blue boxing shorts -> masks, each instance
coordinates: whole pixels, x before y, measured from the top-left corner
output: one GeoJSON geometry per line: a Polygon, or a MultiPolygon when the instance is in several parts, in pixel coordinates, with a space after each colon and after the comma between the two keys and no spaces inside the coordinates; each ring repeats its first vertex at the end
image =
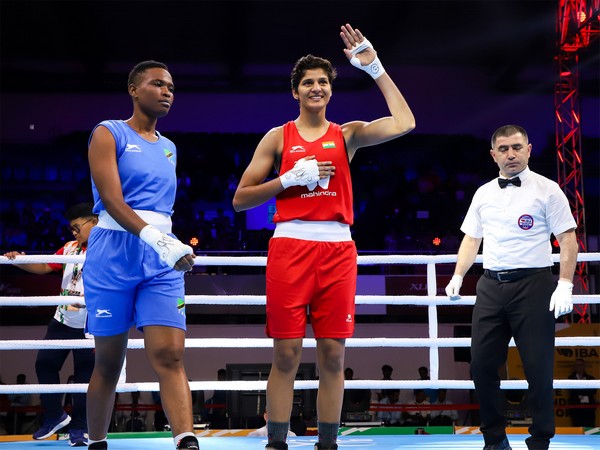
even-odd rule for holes
{"type": "Polygon", "coordinates": [[[111,336],[124,333],[134,325],[142,332],[145,326],[158,325],[186,329],[186,323],[184,293],[184,272],[178,271],[169,267],[152,248],[136,236],[128,232],[97,227],[91,229],[83,272],[84,294],[88,313],[86,331],[97,336],[111,336]]]}

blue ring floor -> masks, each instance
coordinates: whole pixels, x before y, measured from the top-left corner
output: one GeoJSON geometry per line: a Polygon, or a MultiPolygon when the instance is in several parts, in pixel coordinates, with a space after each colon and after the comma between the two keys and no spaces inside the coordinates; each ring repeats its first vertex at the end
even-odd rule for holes
{"type": "MultiPolygon", "coordinates": [[[[373,449],[388,450],[480,450],[484,447],[482,435],[455,435],[418,435],[378,436],[343,436],[337,439],[340,450],[368,450],[373,449]]],[[[263,450],[266,444],[266,438],[258,437],[199,437],[200,450],[263,450]]],[[[109,439],[108,450],[174,450],[173,440],[169,438],[137,438],[133,439],[109,439]]],[[[554,436],[550,445],[550,450],[600,450],[600,435],[561,435],[554,436]]],[[[68,441],[63,440],[59,441],[36,441],[4,442],[0,444],[1,450],[60,449],[66,449],[70,448],[68,441]]],[[[288,444],[290,449],[312,450],[316,440],[316,436],[290,437],[288,444]]],[[[527,435],[508,435],[512,450],[528,450],[525,441],[527,435]]]]}

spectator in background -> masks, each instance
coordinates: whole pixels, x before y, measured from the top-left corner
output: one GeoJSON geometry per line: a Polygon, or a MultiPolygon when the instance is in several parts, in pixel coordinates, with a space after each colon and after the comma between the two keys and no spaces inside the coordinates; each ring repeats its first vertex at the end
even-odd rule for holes
{"type": "Polygon", "coordinates": [[[156,410],[154,416],[154,431],[164,431],[165,427],[168,423],[164,410],[162,408],[162,404],[159,391],[152,391],[152,398],[155,405],[161,406],[161,408],[156,410]]]}
{"type": "MultiPolygon", "coordinates": [[[[393,368],[389,365],[386,364],[381,367],[382,375],[382,380],[392,380],[392,376],[393,368]]],[[[388,394],[386,390],[382,390],[377,393],[377,400],[380,401],[384,398],[388,396],[388,394]]]]}
{"type": "MultiPolygon", "coordinates": [[[[376,413],[377,420],[383,422],[387,426],[398,426],[402,424],[402,417],[403,415],[401,409],[395,410],[381,410],[376,413]]],[[[385,391],[387,395],[381,399],[379,403],[383,405],[394,406],[398,406],[398,408],[401,403],[400,398],[400,389],[389,389],[385,391]]]]}
{"type": "MultiPolygon", "coordinates": [[[[404,426],[418,426],[416,427],[426,426],[430,416],[430,409],[423,410],[417,409],[413,409],[404,412],[403,415],[404,422],[403,423],[404,426]]],[[[407,404],[414,406],[419,406],[430,405],[430,403],[427,399],[424,389],[418,389],[414,391],[415,399],[407,404]]]]}
{"type": "MultiPolygon", "coordinates": [[[[11,410],[7,413],[6,422],[6,430],[8,435],[17,435],[21,434],[26,415],[25,411],[18,410],[31,404],[31,398],[30,394],[18,393],[14,394],[8,394],[8,399],[11,410]]],[[[16,376],[16,385],[22,385],[27,384],[26,375],[21,373],[16,376]]]]}
{"type": "MultiPolygon", "coordinates": [[[[216,429],[223,429],[228,428],[227,407],[226,409],[227,394],[227,390],[214,390],[212,397],[207,400],[205,406],[205,410],[203,417],[211,423],[211,428],[216,429]]],[[[217,371],[217,381],[226,381],[226,376],[227,374],[226,369],[222,368],[217,371]]]]}
{"type": "Polygon", "coordinates": [[[56,244],[58,232],[58,221],[52,217],[52,209],[49,207],[45,207],[41,215],[38,217],[35,228],[35,232],[33,240],[35,250],[52,250],[56,248],[56,244]]]}
{"type": "MultiPolygon", "coordinates": [[[[449,409],[445,410],[431,410],[430,417],[429,425],[435,426],[442,425],[447,425],[452,426],[457,422],[458,418],[458,412],[454,409],[449,409]]],[[[436,402],[430,404],[439,406],[442,405],[450,405],[454,404],[446,399],[447,391],[446,389],[438,389],[438,397],[436,402]]]]}
{"type": "Polygon", "coordinates": [[[117,422],[120,430],[132,432],[146,431],[146,426],[147,410],[138,408],[145,403],[141,399],[141,394],[138,390],[130,393],[125,393],[120,396],[120,402],[118,405],[124,406],[128,409],[121,409],[117,410],[117,422]]]}
{"type": "MultiPolygon", "coordinates": [[[[423,390],[427,398],[430,403],[434,403],[437,399],[437,390],[428,388],[424,388],[423,390]]],[[[426,366],[422,366],[418,368],[420,380],[430,380],[429,370],[426,366]]],[[[415,392],[416,395],[416,389],[415,392]]]]}
{"type": "MultiPolygon", "coordinates": [[[[341,421],[353,420],[357,420],[352,417],[353,413],[368,413],[370,407],[371,393],[370,389],[352,389],[346,388],[344,392],[341,416],[341,421]]],[[[349,367],[344,370],[345,381],[353,380],[354,373],[352,368],[349,367]]]]}
{"type": "MultiPolygon", "coordinates": [[[[569,409],[573,426],[592,427],[596,425],[596,407],[589,407],[587,408],[575,408],[569,409]]],[[[596,389],[577,389],[569,389],[569,404],[573,405],[588,406],[596,404],[596,389]]],[[[574,363],[573,367],[573,371],[568,378],[574,380],[591,380],[596,379],[590,374],[586,372],[585,365],[585,360],[581,358],[577,358],[574,363]]]]}

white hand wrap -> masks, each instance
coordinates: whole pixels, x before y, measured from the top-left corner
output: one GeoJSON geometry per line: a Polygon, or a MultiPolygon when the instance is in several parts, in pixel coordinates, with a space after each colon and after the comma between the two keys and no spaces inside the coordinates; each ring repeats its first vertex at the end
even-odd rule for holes
{"type": "Polygon", "coordinates": [[[284,189],[286,189],[291,186],[305,186],[313,182],[318,182],[319,178],[319,168],[315,159],[309,160],[301,159],[297,161],[292,169],[280,176],[280,180],[284,189]]]}
{"type": "Polygon", "coordinates": [[[551,297],[549,308],[550,311],[554,311],[555,318],[557,318],[572,311],[573,307],[572,292],[573,284],[569,282],[559,280],[556,288],[551,297]]]}
{"type": "Polygon", "coordinates": [[[366,72],[374,79],[376,79],[384,73],[385,71],[377,55],[374,60],[366,66],[362,66],[359,59],[355,55],[359,53],[368,48],[374,49],[371,43],[365,38],[364,38],[363,42],[356,46],[351,50],[352,57],[349,62],[354,66],[366,72]]]}
{"type": "Polygon", "coordinates": [[[166,262],[170,267],[174,268],[175,264],[184,256],[193,254],[192,248],[160,231],[151,225],[146,225],[141,231],[138,237],[153,248],[159,255],[161,260],[166,262]]]}
{"type": "Polygon", "coordinates": [[[450,300],[457,300],[461,298],[459,294],[460,289],[462,285],[463,280],[463,276],[457,275],[453,275],[448,285],[446,286],[445,291],[450,300]]]}

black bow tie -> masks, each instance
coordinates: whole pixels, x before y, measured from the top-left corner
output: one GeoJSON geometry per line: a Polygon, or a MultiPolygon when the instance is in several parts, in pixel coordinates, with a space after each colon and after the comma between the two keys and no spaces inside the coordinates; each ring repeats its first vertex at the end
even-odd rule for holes
{"type": "Polygon", "coordinates": [[[505,189],[508,184],[512,184],[516,186],[521,186],[521,181],[519,177],[515,177],[510,179],[498,178],[498,183],[500,187],[500,188],[505,189]]]}

